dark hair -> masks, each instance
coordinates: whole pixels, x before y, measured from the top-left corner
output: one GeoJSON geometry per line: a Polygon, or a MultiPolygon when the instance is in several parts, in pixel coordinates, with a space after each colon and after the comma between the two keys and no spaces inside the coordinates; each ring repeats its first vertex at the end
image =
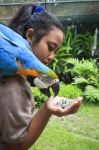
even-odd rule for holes
{"type": "Polygon", "coordinates": [[[47,34],[48,34],[49,31],[54,27],[58,28],[59,29],[63,32],[63,28],[62,25],[58,19],[53,15],[45,11],[46,10],[36,13],[38,12],[35,12],[33,13],[34,6],[35,7],[37,6],[30,4],[25,4],[25,6],[24,4],[16,15],[12,20],[10,24],[9,25],[10,29],[11,28],[18,33],[24,38],[26,38],[25,34],[26,34],[27,29],[32,28],[33,28],[35,36],[34,39],[35,39],[34,41],[35,43],[39,42],[41,38],[47,34]]]}

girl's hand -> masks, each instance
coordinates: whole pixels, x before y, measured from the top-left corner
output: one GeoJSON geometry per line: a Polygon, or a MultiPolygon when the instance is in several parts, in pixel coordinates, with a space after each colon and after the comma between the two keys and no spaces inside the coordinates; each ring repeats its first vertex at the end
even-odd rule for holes
{"type": "Polygon", "coordinates": [[[58,107],[57,104],[58,103],[64,100],[66,100],[66,98],[62,97],[57,97],[59,96],[55,97],[50,97],[46,103],[46,106],[48,110],[49,110],[52,115],[55,115],[60,117],[63,116],[76,113],[78,110],[80,106],[82,101],[82,97],[78,97],[78,98],[72,101],[72,102],[68,107],[64,108],[58,107]]]}

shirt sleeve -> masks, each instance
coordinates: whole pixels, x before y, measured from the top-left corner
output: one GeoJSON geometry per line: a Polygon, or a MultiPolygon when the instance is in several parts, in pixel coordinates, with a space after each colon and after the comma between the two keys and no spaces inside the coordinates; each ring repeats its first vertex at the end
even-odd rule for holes
{"type": "Polygon", "coordinates": [[[32,117],[32,113],[33,107],[32,103],[33,99],[31,95],[31,93],[28,88],[24,87],[25,88],[20,88],[16,87],[18,88],[13,88],[13,89],[5,93],[5,91],[0,97],[0,114],[3,114],[1,115],[0,116],[0,125],[1,135],[4,142],[11,143],[18,143],[23,142],[26,138],[27,132],[27,128],[29,125],[31,121],[32,117]]]}

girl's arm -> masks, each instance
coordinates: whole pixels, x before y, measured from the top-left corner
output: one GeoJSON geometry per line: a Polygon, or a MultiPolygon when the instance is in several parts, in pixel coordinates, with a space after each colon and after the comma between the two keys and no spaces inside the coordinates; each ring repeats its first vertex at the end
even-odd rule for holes
{"type": "Polygon", "coordinates": [[[82,98],[79,98],[75,101],[73,103],[69,108],[62,109],[55,106],[55,103],[63,98],[59,97],[55,97],[57,98],[51,98],[46,102],[44,103],[40,109],[33,117],[29,126],[27,130],[27,136],[26,140],[22,143],[18,144],[10,144],[9,147],[10,145],[10,150],[28,150],[28,148],[29,148],[33,145],[40,135],[48,122],[50,117],[51,117],[52,113],[53,114],[60,117],[66,115],[72,114],[76,112],[79,108],[81,103],[82,98]]]}

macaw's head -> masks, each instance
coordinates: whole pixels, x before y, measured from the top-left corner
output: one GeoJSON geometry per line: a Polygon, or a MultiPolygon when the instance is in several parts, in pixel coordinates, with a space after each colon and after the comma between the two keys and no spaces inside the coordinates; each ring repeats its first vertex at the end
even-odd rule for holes
{"type": "Polygon", "coordinates": [[[34,77],[31,76],[28,76],[27,78],[31,85],[31,86],[35,86],[34,85],[44,94],[49,97],[52,96],[56,96],[58,93],[60,88],[59,85],[59,79],[57,78],[53,78],[49,76],[46,74],[41,74],[37,77],[32,78],[34,77]]]}
{"type": "Polygon", "coordinates": [[[38,87],[41,92],[49,97],[53,95],[53,96],[57,96],[57,95],[59,91],[59,79],[57,78],[58,79],[53,79],[47,75],[45,74],[41,75],[40,76],[35,78],[34,81],[34,85],[35,83],[36,87],[38,87]]]}

